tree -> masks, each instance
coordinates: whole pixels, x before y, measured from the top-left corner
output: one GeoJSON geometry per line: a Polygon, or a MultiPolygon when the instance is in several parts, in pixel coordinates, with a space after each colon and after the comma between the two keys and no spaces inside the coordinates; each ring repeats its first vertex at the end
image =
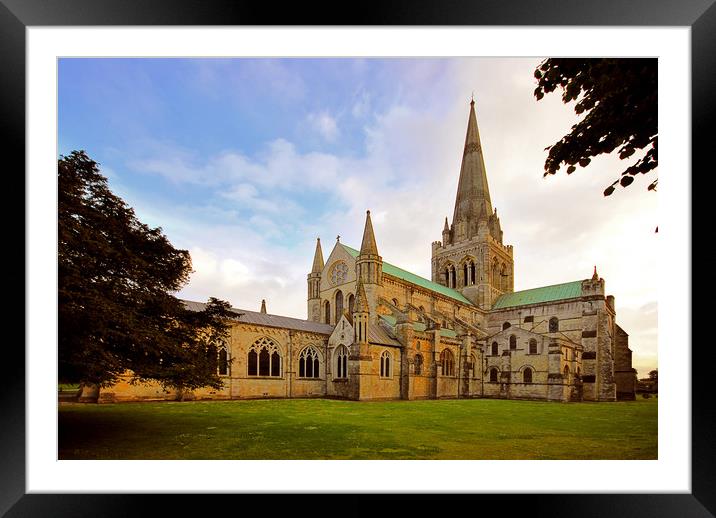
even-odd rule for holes
{"type": "Polygon", "coordinates": [[[211,298],[203,311],[191,311],[174,294],[188,281],[191,270],[191,259],[188,251],[175,249],[159,228],[151,228],[138,220],[132,208],[110,191],[105,177],[100,174],[97,164],[82,151],[74,151],[68,156],[61,156],[58,163],[58,348],[60,381],[109,386],[127,371],[131,371],[136,381],[157,380],[164,386],[193,389],[202,386],[221,387],[222,383],[217,373],[217,351],[228,335],[228,318],[232,316],[229,303],[211,298]]]}
{"type": "Polygon", "coordinates": [[[649,379],[654,381],[658,381],[658,369],[656,369],[649,372],[649,379]]]}
{"type": "MultiPolygon", "coordinates": [[[[604,153],[608,154],[618,148],[619,159],[628,159],[638,150],[647,148],[645,154],[624,170],[619,178],[604,190],[604,196],[613,194],[616,184],[626,187],[633,183],[635,175],[648,173],[657,168],[657,60],[653,58],[578,59],[570,58],[551,58],[543,61],[534,72],[538,85],[533,93],[538,101],[559,87],[563,90],[562,99],[565,104],[575,100],[575,113],[586,115],[559,141],[545,149],[549,151],[545,164],[545,176],[556,173],[564,163],[567,167],[567,174],[573,173],[577,166],[586,167],[593,157],[604,153]]],[[[648,186],[648,190],[656,190],[658,180],[654,179],[648,186]]]]}

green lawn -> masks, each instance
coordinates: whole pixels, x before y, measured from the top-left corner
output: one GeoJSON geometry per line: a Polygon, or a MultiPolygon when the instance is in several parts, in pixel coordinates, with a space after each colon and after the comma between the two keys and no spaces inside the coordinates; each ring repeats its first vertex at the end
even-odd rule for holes
{"type": "Polygon", "coordinates": [[[100,405],[66,404],[59,408],[59,459],[657,459],[657,399],[639,399],[634,402],[600,403],[560,403],[480,399],[468,400],[361,402],[330,400],[276,400],[133,403],[100,405]]]}

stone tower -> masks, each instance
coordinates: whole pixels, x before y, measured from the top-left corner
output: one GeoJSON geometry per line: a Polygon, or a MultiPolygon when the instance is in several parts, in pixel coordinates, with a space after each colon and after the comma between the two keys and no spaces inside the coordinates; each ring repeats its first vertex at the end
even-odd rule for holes
{"type": "Polygon", "coordinates": [[[307,319],[314,322],[321,322],[321,305],[320,292],[321,276],[324,265],[322,250],[320,242],[320,238],[317,238],[316,248],[315,250],[312,269],[307,278],[308,285],[307,308],[307,319]]]}
{"type": "Polygon", "coordinates": [[[366,219],[361,247],[359,254],[356,260],[356,276],[358,281],[364,288],[371,321],[374,321],[377,317],[376,307],[380,288],[382,285],[382,259],[378,252],[369,210],[367,212],[366,219]]]}
{"type": "Polygon", "coordinates": [[[513,246],[503,244],[503,234],[497,212],[492,206],[474,106],[474,99],[470,103],[469,116],[452,224],[446,218],[442,234],[442,241],[435,241],[432,245],[432,280],[459,291],[472,302],[485,309],[490,309],[497,298],[504,293],[512,292],[514,288],[513,246]]]}

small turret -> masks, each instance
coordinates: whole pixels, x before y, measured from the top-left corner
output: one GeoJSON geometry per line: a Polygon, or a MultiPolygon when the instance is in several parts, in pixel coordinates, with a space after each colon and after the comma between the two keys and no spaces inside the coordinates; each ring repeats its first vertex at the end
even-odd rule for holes
{"type": "Polygon", "coordinates": [[[370,311],[367,297],[362,280],[359,277],[357,285],[357,290],[354,306],[353,318],[354,336],[354,342],[358,344],[367,344],[367,330],[370,311]]]}
{"type": "Polygon", "coordinates": [[[308,320],[316,322],[320,322],[320,287],[322,271],[324,267],[323,255],[319,237],[317,239],[313,262],[311,271],[308,275],[308,298],[307,296],[308,304],[308,320]]]}
{"type": "Polygon", "coordinates": [[[266,314],[267,312],[265,299],[262,299],[261,303],[261,307],[260,311],[262,314],[266,314]]]}
{"type": "Polygon", "coordinates": [[[446,216],[445,220],[444,227],[442,234],[442,245],[445,246],[449,244],[450,242],[450,229],[448,223],[448,219],[446,216]]]}

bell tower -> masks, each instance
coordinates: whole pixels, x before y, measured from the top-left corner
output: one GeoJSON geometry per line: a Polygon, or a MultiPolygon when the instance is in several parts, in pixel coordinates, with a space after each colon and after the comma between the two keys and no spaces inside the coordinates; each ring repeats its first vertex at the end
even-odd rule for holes
{"type": "Polygon", "coordinates": [[[432,280],[461,292],[469,300],[483,309],[490,309],[499,295],[514,291],[514,266],[512,245],[503,245],[503,234],[497,212],[492,206],[473,99],[470,103],[470,110],[452,222],[449,226],[446,218],[441,241],[432,242],[432,280]]]}

